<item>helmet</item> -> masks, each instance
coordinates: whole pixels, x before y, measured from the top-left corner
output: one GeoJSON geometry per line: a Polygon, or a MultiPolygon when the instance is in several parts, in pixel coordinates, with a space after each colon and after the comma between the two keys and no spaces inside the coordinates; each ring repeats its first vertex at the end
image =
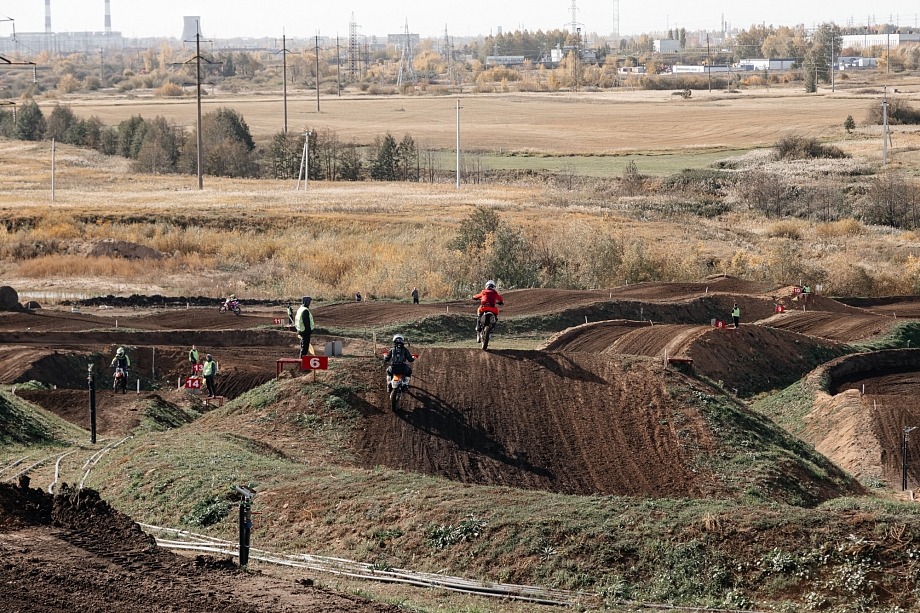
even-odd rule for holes
{"type": "Polygon", "coordinates": [[[305,306],[309,306],[312,300],[312,297],[308,296],[303,296],[302,299],[302,305],[305,306]]]}
{"type": "Polygon", "coordinates": [[[209,360],[212,360],[213,359],[211,354],[207,354],[206,358],[209,360]]]}
{"type": "Polygon", "coordinates": [[[396,345],[403,345],[405,341],[404,337],[400,334],[396,334],[393,338],[393,343],[396,345]]]}
{"type": "Polygon", "coordinates": [[[236,298],[235,294],[231,294],[230,297],[231,300],[236,298]]]}
{"type": "Polygon", "coordinates": [[[486,282],[485,287],[486,289],[490,289],[494,290],[496,287],[496,283],[492,280],[490,280],[486,282]]]}
{"type": "Polygon", "coordinates": [[[120,347],[119,347],[116,352],[116,355],[120,357],[124,355],[125,353],[125,352],[124,348],[120,347]]]}

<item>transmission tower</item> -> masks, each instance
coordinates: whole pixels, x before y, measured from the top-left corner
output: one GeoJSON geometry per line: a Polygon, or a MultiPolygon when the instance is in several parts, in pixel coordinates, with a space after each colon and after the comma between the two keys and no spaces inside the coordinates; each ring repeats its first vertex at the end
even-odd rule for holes
{"type": "Polygon", "coordinates": [[[358,32],[359,27],[355,20],[353,12],[349,24],[349,36],[348,59],[346,74],[347,79],[351,81],[358,80],[360,70],[359,66],[361,51],[361,46],[359,41],[358,32]]]}
{"type": "Polygon", "coordinates": [[[455,69],[453,59],[453,47],[448,32],[447,26],[445,23],[443,52],[447,67],[447,81],[451,84],[455,83],[455,74],[454,76],[455,69]]]}
{"type": "Polygon", "coordinates": [[[615,48],[619,48],[620,33],[620,29],[619,0],[612,0],[613,6],[613,28],[612,37],[614,40],[615,48]]]}
{"type": "Polygon", "coordinates": [[[571,32],[574,33],[579,29],[579,26],[584,25],[577,21],[577,13],[579,10],[577,6],[577,0],[572,0],[570,9],[571,13],[571,22],[565,25],[571,26],[571,32]]]}
{"type": "Polygon", "coordinates": [[[417,81],[417,77],[414,67],[414,55],[412,46],[411,35],[409,31],[408,20],[406,20],[404,31],[404,38],[397,82],[397,89],[400,89],[404,81],[404,75],[414,85],[417,81]]]}

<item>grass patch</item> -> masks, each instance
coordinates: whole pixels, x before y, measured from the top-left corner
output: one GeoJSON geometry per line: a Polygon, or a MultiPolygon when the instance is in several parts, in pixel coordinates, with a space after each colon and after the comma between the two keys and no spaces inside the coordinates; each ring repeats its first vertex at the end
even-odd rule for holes
{"type": "Polygon", "coordinates": [[[140,431],[161,431],[173,428],[178,428],[190,423],[201,414],[193,409],[181,407],[162,398],[155,394],[146,400],[142,413],[142,419],[139,427],[140,431]]]}
{"type": "Polygon", "coordinates": [[[755,399],[751,406],[757,412],[767,416],[793,435],[798,435],[806,428],[805,417],[814,408],[815,396],[816,391],[803,379],[774,394],[755,399]]]}
{"type": "Polygon", "coordinates": [[[25,401],[8,392],[0,391],[0,446],[25,445],[62,445],[78,439],[85,439],[88,435],[86,431],[59,418],[52,413],[25,401]]]}
{"type": "Polygon", "coordinates": [[[856,351],[875,351],[887,349],[912,348],[920,348],[920,322],[916,321],[902,321],[891,326],[885,335],[863,343],[851,345],[856,351]]]}

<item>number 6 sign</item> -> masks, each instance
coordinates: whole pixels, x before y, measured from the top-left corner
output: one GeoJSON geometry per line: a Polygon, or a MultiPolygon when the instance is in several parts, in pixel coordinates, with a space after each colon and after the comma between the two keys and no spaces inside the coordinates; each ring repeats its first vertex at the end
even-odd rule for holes
{"type": "Polygon", "coordinates": [[[328,370],[328,356],[303,356],[301,359],[301,370],[328,370]]]}

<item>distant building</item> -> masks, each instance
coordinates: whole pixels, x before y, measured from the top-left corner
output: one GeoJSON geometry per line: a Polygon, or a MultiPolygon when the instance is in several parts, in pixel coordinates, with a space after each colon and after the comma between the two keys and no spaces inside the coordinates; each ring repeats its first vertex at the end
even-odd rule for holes
{"type": "Polygon", "coordinates": [[[875,58],[867,58],[859,56],[841,56],[836,58],[838,70],[862,70],[878,68],[878,60],[875,58]]]}
{"type": "MultiPolygon", "coordinates": [[[[387,44],[399,47],[403,45],[406,38],[406,33],[399,33],[397,34],[387,34],[387,44]]],[[[414,47],[418,45],[420,41],[420,34],[409,34],[410,45],[414,47]]]]}
{"type": "Polygon", "coordinates": [[[654,42],[654,52],[659,53],[677,53],[680,49],[680,44],[678,40],[670,39],[656,39],[654,42]]]}
{"type": "Polygon", "coordinates": [[[741,70],[753,71],[770,70],[789,70],[796,62],[795,58],[749,58],[738,61],[738,68],[741,70]]]}
{"type": "Polygon", "coordinates": [[[841,44],[844,49],[848,47],[859,49],[877,46],[886,47],[890,44],[891,47],[896,47],[902,44],[909,43],[916,43],[920,42],[920,34],[875,34],[865,33],[867,34],[847,35],[843,35],[841,44]]]}
{"type": "Polygon", "coordinates": [[[643,66],[637,66],[633,67],[632,66],[628,67],[619,67],[618,73],[622,75],[639,74],[646,74],[646,68],[643,66]]]}
{"type": "Polygon", "coordinates": [[[31,56],[46,51],[57,54],[64,54],[78,52],[91,54],[98,53],[100,49],[121,49],[127,46],[121,32],[67,32],[57,33],[35,32],[18,32],[13,36],[0,38],[0,53],[14,53],[18,52],[25,56],[31,56]]]}
{"type": "Polygon", "coordinates": [[[723,72],[730,72],[730,67],[728,66],[714,65],[710,67],[699,65],[673,65],[670,70],[672,74],[703,74],[723,72]]]}
{"type": "Polygon", "coordinates": [[[514,66],[523,65],[525,60],[525,56],[487,56],[486,62],[486,66],[514,66]]]}

